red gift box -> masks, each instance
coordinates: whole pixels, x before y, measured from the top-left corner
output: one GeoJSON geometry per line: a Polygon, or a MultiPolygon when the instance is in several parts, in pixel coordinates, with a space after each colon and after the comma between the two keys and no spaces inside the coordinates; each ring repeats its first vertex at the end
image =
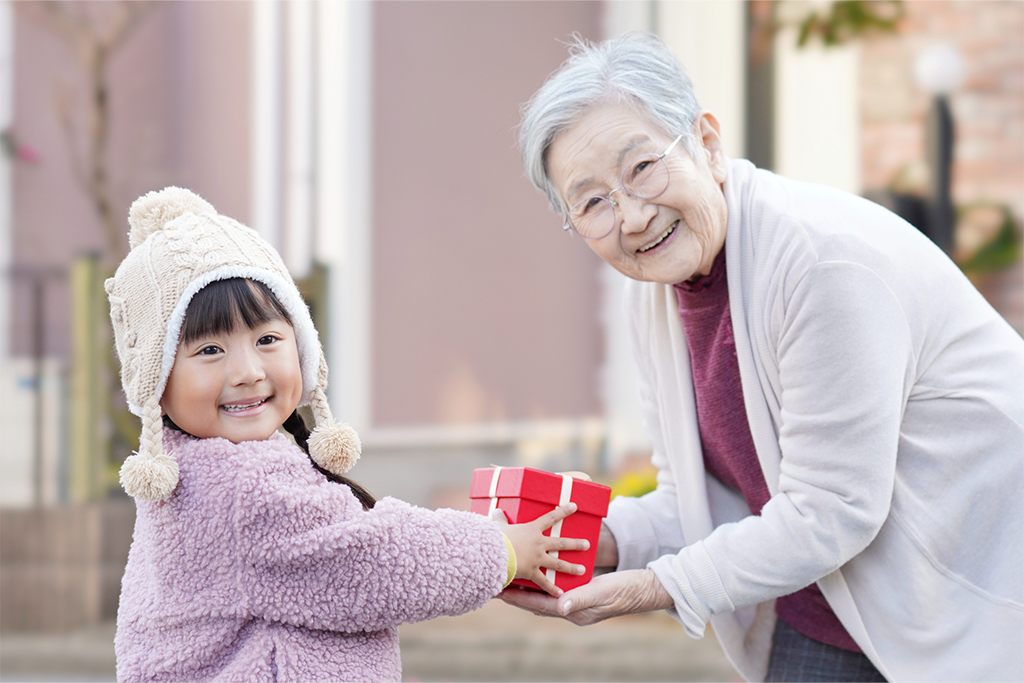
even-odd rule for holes
{"type": "MultiPolygon", "coordinates": [[[[510,523],[519,524],[533,521],[562,503],[576,502],[577,511],[543,533],[568,538],[587,539],[591,542],[587,551],[559,551],[559,558],[586,567],[586,571],[582,576],[548,570],[548,576],[560,589],[567,590],[588,583],[592,577],[602,519],[606,516],[612,489],[603,485],[527,467],[475,468],[471,486],[471,511],[488,516],[495,507],[504,511],[510,523]]],[[[541,590],[536,584],[526,579],[514,579],[514,585],[541,590]]]]}

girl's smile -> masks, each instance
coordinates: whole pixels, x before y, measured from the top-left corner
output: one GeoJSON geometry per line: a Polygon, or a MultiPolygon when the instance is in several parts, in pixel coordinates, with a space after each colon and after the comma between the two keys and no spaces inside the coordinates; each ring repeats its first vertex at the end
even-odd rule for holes
{"type": "Polygon", "coordinates": [[[266,397],[244,403],[222,404],[221,409],[231,415],[236,416],[249,416],[257,414],[262,411],[265,406],[267,401],[273,397],[266,397]]]}
{"type": "Polygon", "coordinates": [[[194,341],[181,343],[161,403],[164,412],[181,430],[200,438],[222,437],[235,443],[269,438],[295,410],[301,397],[302,380],[294,329],[282,319],[274,319],[251,328],[237,320],[232,331],[209,334],[194,341]]]}

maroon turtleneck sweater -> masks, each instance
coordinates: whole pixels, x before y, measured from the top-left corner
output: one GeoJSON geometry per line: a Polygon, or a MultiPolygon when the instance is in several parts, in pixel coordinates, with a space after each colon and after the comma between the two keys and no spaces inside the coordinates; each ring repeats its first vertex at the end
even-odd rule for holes
{"type": "MultiPolygon", "coordinates": [[[[740,492],[745,498],[753,514],[758,515],[770,496],[757,456],[746,415],[731,321],[726,274],[725,252],[724,248],[716,259],[709,275],[675,285],[679,312],[686,335],[691,362],[699,428],[706,470],[726,485],[740,492]]],[[[815,583],[797,592],[776,600],[776,611],[779,618],[809,638],[851,651],[860,652],[859,648],[836,617],[815,583]]]]}

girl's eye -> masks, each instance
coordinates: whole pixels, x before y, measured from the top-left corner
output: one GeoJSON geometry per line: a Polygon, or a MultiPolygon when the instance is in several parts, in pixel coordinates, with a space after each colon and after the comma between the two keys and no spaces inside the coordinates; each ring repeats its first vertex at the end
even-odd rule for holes
{"type": "Polygon", "coordinates": [[[257,345],[267,345],[272,344],[278,340],[276,336],[270,335],[265,335],[258,340],[257,345]]]}
{"type": "Polygon", "coordinates": [[[215,346],[211,345],[203,348],[199,351],[199,355],[213,355],[219,353],[220,349],[215,346]]]}

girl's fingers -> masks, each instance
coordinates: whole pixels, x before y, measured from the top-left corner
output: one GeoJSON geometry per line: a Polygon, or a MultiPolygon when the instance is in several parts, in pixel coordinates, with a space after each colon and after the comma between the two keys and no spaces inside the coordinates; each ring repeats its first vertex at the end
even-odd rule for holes
{"type": "Polygon", "coordinates": [[[587,551],[590,547],[590,542],[586,539],[560,538],[550,539],[549,537],[544,551],[587,551]]]}
{"type": "Polygon", "coordinates": [[[538,518],[534,523],[539,525],[542,530],[549,528],[559,521],[576,512],[577,508],[576,503],[570,503],[554,508],[553,510],[538,518]]]}
{"type": "Polygon", "coordinates": [[[586,572],[586,568],[582,565],[577,565],[561,559],[556,559],[552,557],[550,561],[542,562],[542,566],[553,568],[558,572],[575,575],[582,575],[586,572]]]}
{"type": "Polygon", "coordinates": [[[547,579],[546,573],[537,571],[530,580],[543,590],[553,596],[557,597],[561,595],[564,591],[556,586],[555,584],[547,579]]]}

